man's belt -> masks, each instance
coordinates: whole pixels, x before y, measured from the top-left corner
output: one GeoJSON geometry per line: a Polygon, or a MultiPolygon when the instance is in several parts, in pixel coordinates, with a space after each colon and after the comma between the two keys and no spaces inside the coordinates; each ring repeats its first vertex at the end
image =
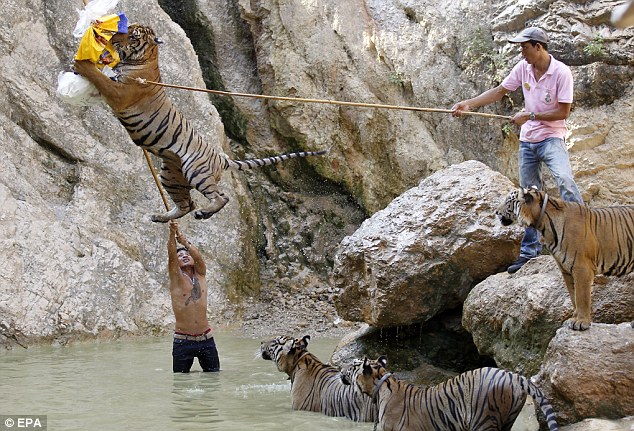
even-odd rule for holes
{"type": "Polygon", "coordinates": [[[211,327],[204,332],[205,333],[199,334],[191,334],[175,331],[174,336],[175,339],[181,339],[191,341],[204,341],[213,338],[211,331],[211,327]]]}

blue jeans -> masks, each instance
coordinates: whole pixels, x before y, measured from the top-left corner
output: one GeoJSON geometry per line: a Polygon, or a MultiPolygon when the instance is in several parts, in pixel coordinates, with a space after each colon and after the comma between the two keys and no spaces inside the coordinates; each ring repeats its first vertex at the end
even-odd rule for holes
{"type": "MultiPolygon", "coordinates": [[[[583,203],[581,195],[574,180],[567,150],[563,139],[557,138],[549,138],[537,143],[520,142],[518,158],[520,186],[526,188],[534,186],[541,190],[543,186],[542,178],[542,162],[548,167],[556,181],[562,200],[572,202],[583,203]]],[[[542,249],[539,232],[531,227],[527,227],[520,246],[520,256],[530,258],[538,256],[542,249]]]]}
{"type": "Polygon", "coordinates": [[[197,357],[202,370],[206,372],[214,372],[220,370],[219,358],[215,342],[213,337],[203,341],[196,341],[177,339],[173,339],[173,373],[188,373],[193,365],[194,359],[197,357]]]}

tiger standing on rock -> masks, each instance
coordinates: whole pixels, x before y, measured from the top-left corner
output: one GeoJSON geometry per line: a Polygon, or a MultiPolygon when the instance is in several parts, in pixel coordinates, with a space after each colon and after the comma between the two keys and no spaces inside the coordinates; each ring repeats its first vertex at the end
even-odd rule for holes
{"type": "Polygon", "coordinates": [[[359,422],[369,422],[374,421],[376,408],[372,403],[370,398],[365,396],[354,386],[346,385],[341,381],[339,369],[330,365],[322,363],[317,357],[306,350],[311,336],[307,335],[300,339],[287,336],[279,336],[261,343],[260,354],[263,359],[273,361],[279,371],[287,374],[291,381],[291,391],[292,409],[305,411],[318,412],[334,417],[344,417],[359,422]]]}
{"type": "Polygon", "coordinates": [[[203,140],[172,103],[161,86],[139,83],[137,79],[160,82],[160,74],[158,60],[158,47],[161,42],[150,27],[132,23],[128,28],[128,33],[116,33],[110,41],[121,58],[115,69],[118,76],[115,80],[105,77],[90,60],[75,61],[73,69],[93,83],[121,123],[125,127],[135,144],[162,158],[161,183],[176,205],[169,213],[152,215],[153,222],[164,222],[182,217],[193,210],[195,206],[190,194],[191,189],[195,188],[211,201],[210,206],[194,211],[196,219],[207,219],[224,207],[229,199],[217,188],[222,174],[226,169],[243,170],[278,163],[291,158],[324,155],[326,151],[292,153],[264,158],[240,161],[230,159],[222,152],[203,140]]]}
{"type": "Polygon", "coordinates": [[[573,316],[566,321],[566,325],[573,330],[587,330],[591,325],[591,290],[595,275],[601,274],[620,276],[634,271],[634,206],[619,206],[595,208],[551,197],[547,193],[533,189],[519,189],[511,192],[496,212],[503,226],[508,226],[517,220],[521,225],[533,227],[540,232],[543,243],[548,249],[560,268],[573,306],[573,316]]]}
{"type": "Polygon", "coordinates": [[[385,356],[381,356],[376,360],[358,360],[342,370],[341,379],[346,384],[357,386],[367,397],[378,404],[378,415],[376,421],[382,431],[432,430],[439,431],[510,431],[524,404],[527,395],[531,395],[546,416],[549,431],[558,431],[553,409],[539,388],[524,376],[497,368],[482,368],[466,372],[436,386],[424,387],[402,381],[386,370],[387,360],[385,356]]]}

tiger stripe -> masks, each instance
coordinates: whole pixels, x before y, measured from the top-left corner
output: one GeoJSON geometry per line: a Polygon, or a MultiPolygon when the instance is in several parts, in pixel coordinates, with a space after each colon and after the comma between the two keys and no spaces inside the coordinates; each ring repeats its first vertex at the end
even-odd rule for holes
{"type": "Polygon", "coordinates": [[[378,405],[377,423],[385,431],[433,430],[438,431],[468,431],[473,430],[510,431],[522,409],[528,394],[534,399],[544,414],[550,431],[557,431],[558,427],[553,409],[541,390],[526,377],[506,370],[489,367],[468,371],[435,386],[429,387],[418,386],[398,379],[386,370],[387,360],[385,356],[381,356],[376,360],[357,360],[341,371],[341,378],[344,383],[357,387],[369,399],[373,399],[378,405]]]}
{"type": "Polygon", "coordinates": [[[339,369],[330,365],[322,363],[319,359],[307,350],[310,337],[307,335],[300,339],[282,335],[262,342],[259,354],[264,360],[272,360],[276,365],[278,371],[286,373],[291,381],[291,390],[292,410],[319,412],[328,416],[343,417],[359,422],[370,422],[375,420],[375,408],[369,398],[364,396],[357,388],[345,384],[341,381],[339,369]]]}
{"type": "Polygon", "coordinates": [[[496,211],[502,224],[506,226],[516,221],[525,226],[532,226],[540,232],[543,243],[556,261],[561,271],[573,305],[573,315],[565,324],[573,330],[587,330],[591,325],[591,289],[595,275],[621,276],[634,271],[634,206],[617,206],[594,208],[574,202],[568,202],[549,196],[545,192],[534,189],[518,189],[509,193],[505,200],[496,211]]]}

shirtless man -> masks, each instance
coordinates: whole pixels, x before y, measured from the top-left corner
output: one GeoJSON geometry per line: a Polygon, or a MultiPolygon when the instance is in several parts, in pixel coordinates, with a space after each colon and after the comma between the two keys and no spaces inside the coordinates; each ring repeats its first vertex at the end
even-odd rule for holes
{"type": "Polygon", "coordinates": [[[180,231],[176,222],[172,220],[169,225],[170,233],[167,246],[169,259],[168,264],[172,305],[176,320],[173,345],[173,372],[188,373],[196,356],[204,372],[219,371],[220,367],[218,354],[207,318],[207,289],[205,277],[206,267],[198,249],[190,243],[180,231]]]}

